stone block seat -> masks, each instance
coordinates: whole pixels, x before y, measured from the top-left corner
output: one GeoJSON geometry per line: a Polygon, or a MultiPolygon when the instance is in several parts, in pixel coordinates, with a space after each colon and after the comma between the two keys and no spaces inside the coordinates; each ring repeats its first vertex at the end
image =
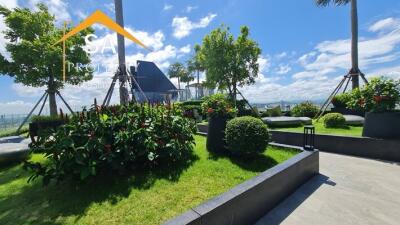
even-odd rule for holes
{"type": "Polygon", "coordinates": [[[29,154],[29,140],[19,136],[11,136],[13,137],[0,138],[0,164],[5,163],[23,160],[27,158],[29,154]]]}
{"type": "Polygon", "coordinates": [[[279,117],[264,117],[262,118],[263,122],[270,126],[280,127],[281,126],[299,126],[307,124],[311,124],[311,119],[307,117],[293,117],[281,116],[279,117]]]}
{"type": "Polygon", "coordinates": [[[346,124],[349,125],[358,125],[360,126],[364,124],[364,118],[360,116],[354,115],[343,115],[346,120],[346,124]]]}

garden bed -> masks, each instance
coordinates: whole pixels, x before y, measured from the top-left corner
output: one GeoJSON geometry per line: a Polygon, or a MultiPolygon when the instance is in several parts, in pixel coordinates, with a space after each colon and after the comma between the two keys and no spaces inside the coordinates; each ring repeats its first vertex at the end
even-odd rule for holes
{"type": "MultiPolygon", "coordinates": [[[[43,188],[39,179],[31,183],[26,183],[30,173],[23,171],[21,165],[11,166],[0,168],[0,224],[41,224],[46,223],[69,224],[160,224],[211,198],[216,196],[282,162],[296,155],[299,151],[291,149],[274,147],[270,146],[266,152],[254,161],[211,155],[206,151],[205,145],[206,137],[196,136],[195,157],[190,164],[182,165],[174,169],[160,169],[151,173],[138,173],[130,175],[102,177],[102,179],[91,180],[84,184],[78,185],[68,181],[59,185],[53,184],[43,188]]],[[[43,156],[39,154],[33,154],[33,161],[44,161],[43,156]]]]}

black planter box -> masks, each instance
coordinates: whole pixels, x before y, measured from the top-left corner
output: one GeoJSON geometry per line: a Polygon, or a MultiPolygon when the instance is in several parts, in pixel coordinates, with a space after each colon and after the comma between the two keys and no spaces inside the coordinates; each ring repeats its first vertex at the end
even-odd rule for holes
{"type": "Polygon", "coordinates": [[[42,122],[33,122],[29,124],[29,133],[31,137],[37,136],[40,130],[51,129],[55,129],[64,124],[66,123],[63,121],[44,121],[42,122]]]}
{"type": "Polygon", "coordinates": [[[338,113],[340,113],[344,115],[355,115],[365,117],[365,114],[367,114],[363,111],[355,110],[348,109],[343,107],[344,108],[340,107],[333,107],[331,110],[331,112],[338,113]]]}
{"type": "Polygon", "coordinates": [[[207,134],[207,141],[206,145],[208,150],[212,152],[222,152],[226,150],[225,135],[225,130],[228,119],[229,118],[221,117],[209,117],[208,129],[207,134]]]}
{"type": "Polygon", "coordinates": [[[367,137],[377,138],[384,139],[395,139],[400,140],[400,112],[385,112],[381,113],[375,112],[370,112],[366,114],[362,136],[367,137]]]}

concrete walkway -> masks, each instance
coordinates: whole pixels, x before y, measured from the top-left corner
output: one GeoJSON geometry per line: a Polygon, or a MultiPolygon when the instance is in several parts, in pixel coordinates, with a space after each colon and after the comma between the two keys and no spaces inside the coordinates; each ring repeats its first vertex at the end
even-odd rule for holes
{"type": "Polygon", "coordinates": [[[400,224],[400,166],[399,164],[320,152],[320,171],[321,175],[315,177],[301,187],[277,207],[258,222],[257,225],[277,224],[304,225],[363,224],[361,225],[374,224],[378,225],[389,224],[400,224]]]}

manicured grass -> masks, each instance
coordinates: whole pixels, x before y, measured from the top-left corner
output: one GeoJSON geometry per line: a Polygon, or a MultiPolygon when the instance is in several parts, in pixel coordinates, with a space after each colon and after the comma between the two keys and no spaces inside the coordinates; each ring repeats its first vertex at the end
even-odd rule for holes
{"type": "MultiPolygon", "coordinates": [[[[277,164],[282,162],[298,153],[294,150],[269,147],[265,153],[253,160],[245,159],[236,159],[220,156],[210,155],[205,148],[205,137],[196,136],[195,158],[192,164],[174,169],[155,171],[151,173],[143,173],[132,175],[105,177],[91,181],[85,184],[77,185],[71,182],[43,187],[39,180],[27,184],[28,173],[22,169],[21,165],[17,165],[0,168],[0,224],[151,224],[160,224],[207,200],[228,190],[238,184],[277,164]]],[[[37,161],[45,160],[42,155],[34,154],[32,160],[37,161]]]]}
{"type": "MultiPolygon", "coordinates": [[[[355,136],[359,137],[362,136],[362,132],[363,128],[362,126],[348,126],[344,128],[325,128],[323,123],[321,119],[319,122],[313,120],[313,125],[315,126],[315,130],[317,134],[327,134],[336,135],[351,136],[355,136]]],[[[300,127],[282,128],[275,128],[275,130],[289,131],[294,132],[300,132],[302,133],[304,129],[301,125],[300,127]]]]}

